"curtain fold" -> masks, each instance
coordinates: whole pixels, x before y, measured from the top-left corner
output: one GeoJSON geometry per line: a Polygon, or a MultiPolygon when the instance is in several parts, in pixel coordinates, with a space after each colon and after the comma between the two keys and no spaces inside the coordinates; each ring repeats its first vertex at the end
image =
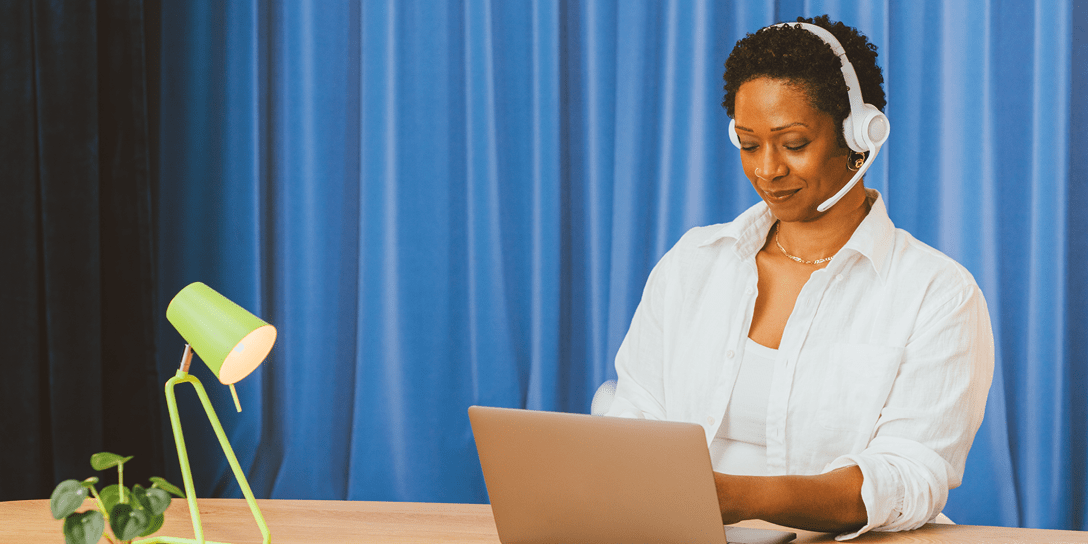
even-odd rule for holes
{"type": "Polygon", "coordinates": [[[1087,480],[1088,450],[1088,404],[1083,397],[1083,392],[1088,390],[1088,372],[1085,368],[1085,355],[1088,351],[1088,277],[1088,237],[1082,233],[1088,232],[1088,214],[1080,213],[1088,203],[1088,154],[1079,152],[1088,142],[1088,108],[1084,107],[1083,97],[1088,90],[1088,2],[1074,2],[1072,6],[1071,28],[1070,75],[1068,135],[1068,171],[1066,208],[1071,211],[1065,214],[1066,246],[1063,250],[1066,254],[1065,265],[1064,303],[1065,347],[1068,358],[1063,370],[1063,384],[1070,393],[1068,444],[1066,452],[1070,458],[1070,471],[1064,476],[1071,480],[1069,502],[1072,527],[1084,527],[1088,522],[1088,486],[1079,484],[1087,480]]]}
{"type": "MultiPolygon", "coordinates": [[[[487,499],[465,410],[471,404],[586,412],[595,386],[614,375],[613,361],[652,265],[691,226],[728,221],[759,199],[741,174],[721,104],[722,66],[736,39],[767,24],[826,12],[865,33],[880,48],[893,134],[865,181],[883,192],[896,225],[958,260],[973,273],[988,298],[998,355],[994,385],[961,489],[952,491],[946,513],[960,523],[1087,529],[1085,517],[1085,294],[1084,160],[1076,150],[1083,139],[1086,7],[1070,2],[874,3],[848,0],[820,2],[394,0],[311,2],[246,0],[163,4],[159,210],[159,307],[189,281],[202,280],[278,326],[281,336],[267,363],[238,387],[247,411],[222,417],[258,495],[271,497],[474,502],[487,499]]],[[[200,493],[238,496],[237,486],[215,449],[190,448],[206,468],[196,474],[200,493]]],[[[161,374],[172,373],[176,335],[160,329],[161,374]]],[[[193,442],[215,444],[210,432],[195,428],[193,442]]],[[[212,390],[217,404],[230,406],[225,392],[212,390]]]]}

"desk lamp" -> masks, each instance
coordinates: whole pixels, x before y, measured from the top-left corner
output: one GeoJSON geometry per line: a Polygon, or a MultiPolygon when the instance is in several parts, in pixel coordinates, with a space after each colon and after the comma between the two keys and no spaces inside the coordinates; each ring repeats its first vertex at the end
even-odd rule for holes
{"type": "Polygon", "coordinates": [[[169,304],[166,314],[169,321],[187,342],[178,372],[165,384],[167,402],[194,531],[195,539],[156,537],[141,541],[141,544],[223,544],[204,539],[188,457],[179,418],[174,389],[179,383],[191,383],[197,393],[263,537],[264,544],[270,544],[270,532],[228,440],[200,381],[188,371],[194,350],[221,382],[230,387],[236,408],[240,413],[241,407],[233,384],[250,374],[267,356],[276,338],[276,329],[204,284],[197,281],[182,289],[169,304]]]}

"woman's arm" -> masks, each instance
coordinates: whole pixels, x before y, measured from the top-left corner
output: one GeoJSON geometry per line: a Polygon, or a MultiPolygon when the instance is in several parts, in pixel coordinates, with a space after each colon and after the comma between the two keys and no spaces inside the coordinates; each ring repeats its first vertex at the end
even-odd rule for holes
{"type": "Polygon", "coordinates": [[[813,531],[843,533],[866,525],[867,515],[861,494],[863,478],[861,470],[855,465],[818,475],[806,476],[740,476],[714,473],[723,524],[729,524],[748,519],[759,519],[784,526],[813,531]]]}
{"type": "Polygon", "coordinates": [[[663,322],[665,313],[665,291],[671,274],[670,268],[674,253],[671,249],[653,268],[648,278],[628,331],[616,354],[615,365],[618,381],[614,399],[606,415],[613,416],[661,420],[665,419],[663,370],[664,346],[663,322]]]}

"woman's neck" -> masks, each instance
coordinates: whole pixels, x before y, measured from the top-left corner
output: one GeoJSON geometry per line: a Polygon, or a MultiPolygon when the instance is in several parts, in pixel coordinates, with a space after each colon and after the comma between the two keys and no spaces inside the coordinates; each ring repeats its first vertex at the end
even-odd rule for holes
{"type": "Polygon", "coordinates": [[[843,247],[870,211],[871,207],[864,187],[860,184],[820,217],[807,221],[779,222],[776,234],[779,242],[791,254],[806,260],[816,260],[832,256],[843,247]]]}

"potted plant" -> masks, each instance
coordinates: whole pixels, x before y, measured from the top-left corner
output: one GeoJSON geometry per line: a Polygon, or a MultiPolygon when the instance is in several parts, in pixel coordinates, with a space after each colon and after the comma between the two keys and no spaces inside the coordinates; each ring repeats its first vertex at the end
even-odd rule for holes
{"type": "Polygon", "coordinates": [[[164,513],[171,502],[171,495],[185,498],[181,490],[160,477],[150,477],[151,485],[148,489],[136,484],[130,489],[124,486],[123,467],[133,456],[125,457],[109,452],[101,452],[93,455],[90,460],[91,467],[99,472],[116,466],[118,474],[118,483],[105,487],[100,494],[96,488],[99,477],[91,477],[82,481],[66,480],[58,484],[50,497],[50,507],[54,519],[64,519],[63,530],[67,544],[94,544],[104,537],[112,544],[129,543],[136,538],[150,535],[162,527],[164,519],[164,513]],[[96,509],[76,512],[89,495],[95,499],[96,509]],[[107,523],[112,531],[113,537],[105,531],[107,523]]]}

